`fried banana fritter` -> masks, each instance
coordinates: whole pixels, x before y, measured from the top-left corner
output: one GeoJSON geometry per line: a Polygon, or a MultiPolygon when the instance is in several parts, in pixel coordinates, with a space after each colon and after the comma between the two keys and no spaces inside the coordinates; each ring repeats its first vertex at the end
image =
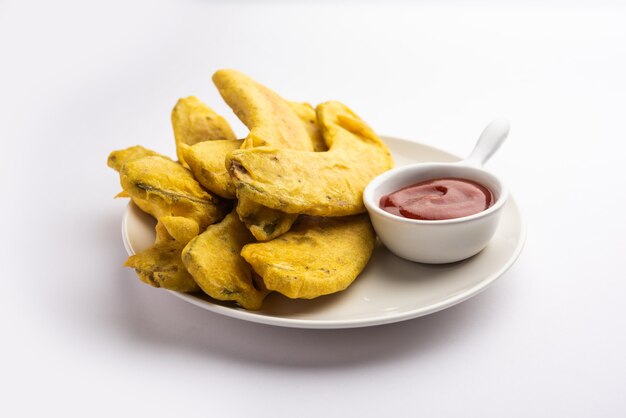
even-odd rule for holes
{"type": "Polygon", "coordinates": [[[262,243],[254,243],[244,246],[241,255],[263,279],[267,289],[277,291],[290,298],[302,298],[309,299],[343,290],[350,285],[366,265],[372,253],[375,242],[375,233],[366,214],[342,218],[300,217],[290,231],[271,241],[262,243]]]}
{"type": "Polygon", "coordinates": [[[287,101],[271,90],[238,71],[225,69],[216,72],[213,76],[214,83],[225,101],[229,105],[240,120],[247,126],[250,131],[241,148],[250,148],[268,145],[277,147],[307,150],[312,150],[313,147],[307,131],[296,113],[287,101]]]}
{"type": "Polygon", "coordinates": [[[180,149],[185,160],[197,181],[206,189],[226,199],[234,199],[236,196],[234,185],[225,165],[226,156],[241,146],[242,140],[217,140],[201,142],[191,146],[183,144],[179,144],[180,149]]]}
{"type": "Polygon", "coordinates": [[[239,199],[236,210],[240,218],[253,235],[259,241],[267,241],[275,238],[288,231],[296,219],[298,215],[284,213],[258,204],[248,199],[239,199]]]}
{"type": "Polygon", "coordinates": [[[226,301],[234,301],[246,309],[256,310],[261,308],[263,300],[268,293],[259,278],[254,276],[253,270],[241,256],[240,253],[243,246],[254,241],[254,238],[234,211],[229,214],[219,223],[210,226],[202,233],[190,241],[182,252],[182,259],[185,266],[196,282],[205,293],[216,299],[226,301]]]}
{"type": "Polygon", "coordinates": [[[185,165],[184,155],[181,150],[181,144],[192,145],[205,141],[214,140],[235,140],[236,137],[227,121],[194,96],[179,99],[172,112],[171,118],[175,139],[177,156],[180,162],[185,165]]]}
{"type": "Polygon", "coordinates": [[[120,173],[120,180],[123,189],[142,210],[154,216],[157,220],[165,216],[182,216],[193,220],[199,225],[199,230],[203,230],[209,225],[222,219],[228,208],[228,203],[203,189],[188,170],[178,163],[160,156],[148,156],[123,164],[120,173]]]}
{"type": "Polygon", "coordinates": [[[221,219],[226,209],[223,202],[204,191],[187,170],[177,163],[155,152],[136,145],[124,150],[112,152],[108,159],[108,165],[120,172],[120,179],[123,190],[117,197],[129,197],[144,211],[155,217],[158,221],[156,228],[156,240],[154,245],[128,258],[124,266],[134,268],[140,280],[153,286],[181,292],[192,292],[200,289],[183,265],[181,257],[182,249],[194,237],[198,235],[200,228],[221,219]]]}
{"type": "Polygon", "coordinates": [[[107,161],[107,165],[115,170],[115,171],[120,172],[124,164],[147,156],[160,156],[164,158],[168,157],[163,156],[156,152],[139,145],[124,149],[111,152],[108,157],[107,161]]]}
{"type": "MultiPolygon", "coordinates": [[[[250,130],[249,134],[244,141],[241,148],[252,148],[262,146],[312,151],[314,147],[307,125],[298,114],[307,114],[300,104],[291,104],[274,92],[243,74],[234,70],[219,70],[213,76],[213,80],[221,95],[237,116],[250,130]]],[[[237,195],[239,202],[236,211],[257,240],[262,241],[271,240],[290,228],[296,217],[292,215],[286,215],[277,210],[266,208],[261,204],[250,202],[247,197],[237,195]]]]}
{"type": "MultiPolygon", "coordinates": [[[[198,223],[191,219],[179,216],[165,216],[159,219],[158,224],[161,224],[162,234],[162,238],[173,239],[184,246],[192,239],[197,236],[200,232],[198,223]]],[[[157,227],[157,242],[159,239],[159,230],[157,227]]]]}
{"type": "Polygon", "coordinates": [[[181,258],[181,254],[184,247],[193,237],[198,235],[198,225],[195,221],[181,217],[168,216],[160,219],[156,226],[156,240],[154,245],[128,258],[124,265],[135,270],[140,280],[152,286],[183,292],[192,292],[200,290],[198,286],[186,269],[181,258]]]}
{"type": "Polygon", "coordinates": [[[366,212],[362,200],[362,194],[365,187],[375,176],[393,167],[393,161],[390,153],[386,146],[373,130],[346,106],[337,102],[328,102],[317,106],[317,114],[325,140],[329,148],[328,152],[312,152],[266,147],[233,151],[230,156],[230,173],[236,184],[238,197],[242,199],[248,199],[265,206],[288,213],[322,216],[344,216],[366,212]]]}

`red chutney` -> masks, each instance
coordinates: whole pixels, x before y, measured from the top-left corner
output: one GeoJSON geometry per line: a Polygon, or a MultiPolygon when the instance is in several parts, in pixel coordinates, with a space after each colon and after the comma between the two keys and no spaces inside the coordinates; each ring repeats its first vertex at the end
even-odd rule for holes
{"type": "Polygon", "coordinates": [[[457,178],[442,178],[419,182],[384,196],[380,199],[380,207],[384,210],[395,215],[411,219],[428,220],[443,220],[463,217],[475,214],[485,210],[494,204],[494,198],[492,192],[481,184],[469,180],[457,178]]]}

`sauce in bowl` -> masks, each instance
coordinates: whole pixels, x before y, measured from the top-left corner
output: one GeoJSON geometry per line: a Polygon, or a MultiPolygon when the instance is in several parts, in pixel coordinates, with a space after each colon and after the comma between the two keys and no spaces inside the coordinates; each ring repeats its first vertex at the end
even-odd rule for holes
{"type": "Polygon", "coordinates": [[[380,200],[380,208],[392,214],[405,218],[423,220],[443,220],[459,218],[472,215],[486,210],[494,204],[493,193],[486,187],[473,181],[459,178],[441,178],[420,182],[406,187],[384,196],[380,200]]]}

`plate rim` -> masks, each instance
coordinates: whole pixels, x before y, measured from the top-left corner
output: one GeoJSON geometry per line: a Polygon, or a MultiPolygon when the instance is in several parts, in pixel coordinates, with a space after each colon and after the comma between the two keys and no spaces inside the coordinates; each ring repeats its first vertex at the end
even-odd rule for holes
{"type": "MultiPolygon", "coordinates": [[[[434,313],[449,308],[477,295],[486,289],[511,268],[520,256],[526,242],[527,228],[525,219],[516,201],[510,193],[506,205],[515,205],[519,219],[520,235],[516,247],[506,263],[497,270],[467,290],[433,304],[395,314],[363,319],[325,320],[291,318],[263,315],[234,306],[230,307],[214,303],[180,292],[164,289],[175,296],[197,307],[229,317],[242,320],[268,325],[292,328],[309,329],[340,329],[357,328],[381,325],[405,321],[434,313]]],[[[132,204],[130,200],[123,215],[121,228],[123,244],[129,256],[135,254],[130,243],[127,233],[128,229],[129,209],[132,204]]],[[[380,135],[383,139],[419,145],[440,153],[444,153],[453,158],[461,159],[460,157],[441,149],[420,142],[389,136],[380,135]]]]}

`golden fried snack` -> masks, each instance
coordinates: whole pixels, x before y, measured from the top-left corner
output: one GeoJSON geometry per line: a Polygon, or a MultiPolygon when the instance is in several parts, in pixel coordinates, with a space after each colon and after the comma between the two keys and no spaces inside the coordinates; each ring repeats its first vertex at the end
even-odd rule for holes
{"type": "Polygon", "coordinates": [[[233,199],[236,197],[235,188],[225,165],[226,156],[231,152],[241,146],[242,140],[215,140],[209,141],[201,142],[191,146],[184,144],[179,144],[179,149],[182,153],[182,155],[197,181],[206,189],[224,198],[233,199]]]}
{"type": "MultiPolygon", "coordinates": [[[[165,216],[159,219],[158,224],[162,225],[163,232],[168,234],[162,236],[173,239],[184,246],[192,239],[197,236],[200,232],[198,223],[191,219],[179,216],[165,216]]],[[[158,228],[157,230],[157,242],[159,239],[158,228]]]]}
{"type": "Polygon", "coordinates": [[[249,148],[267,145],[276,147],[309,150],[313,149],[308,133],[301,121],[288,102],[271,90],[253,80],[247,76],[235,70],[224,69],[216,72],[213,76],[213,81],[225,101],[229,105],[240,120],[247,126],[250,131],[241,148],[249,148]]]}
{"type": "Polygon", "coordinates": [[[322,135],[321,129],[317,121],[317,118],[315,110],[310,104],[306,103],[291,102],[289,103],[304,125],[313,146],[313,150],[317,152],[324,151],[328,149],[322,135]]]}
{"type": "Polygon", "coordinates": [[[203,230],[209,225],[222,219],[228,208],[228,203],[204,190],[193,177],[191,172],[172,160],[159,156],[150,156],[126,163],[122,166],[120,173],[120,179],[123,190],[128,194],[139,208],[155,217],[157,220],[166,216],[182,216],[193,220],[198,224],[199,230],[203,230]]]}
{"type": "Polygon", "coordinates": [[[243,246],[255,240],[234,211],[229,214],[219,223],[210,226],[201,234],[191,240],[183,250],[182,259],[185,266],[201,289],[210,296],[216,299],[226,301],[234,301],[245,308],[253,310],[261,308],[263,300],[268,292],[263,286],[261,281],[254,277],[252,269],[239,254],[243,246]]]}
{"type": "Polygon", "coordinates": [[[154,245],[128,258],[124,265],[135,270],[140,280],[152,286],[183,292],[191,292],[200,290],[198,286],[185,268],[181,258],[182,249],[193,237],[198,235],[198,225],[195,221],[181,217],[168,216],[160,219],[156,227],[156,241],[154,245]]]}
{"type": "Polygon", "coordinates": [[[288,213],[322,216],[343,216],[366,212],[362,200],[362,194],[365,187],[375,176],[393,167],[393,161],[390,153],[386,146],[373,130],[346,106],[337,102],[328,102],[317,107],[317,114],[325,140],[330,149],[326,152],[310,152],[266,147],[233,151],[230,156],[230,173],[236,184],[238,198],[251,200],[261,205],[288,213]]]}
{"type": "MultiPolygon", "coordinates": [[[[292,105],[273,91],[235,70],[219,70],[213,76],[213,80],[221,95],[238,117],[251,130],[240,148],[251,148],[261,146],[266,146],[313,151],[313,144],[306,126],[294,110],[296,106],[303,113],[302,106],[292,105]]],[[[247,197],[238,195],[239,200],[236,211],[257,240],[262,241],[271,240],[290,228],[296,217],[292,215],[286,215],[276,210],[265,208],[261,204],[250,202],[247,197]]]]}
{"type": "Polygon", "coordinates": [[[258,241],[268,241],[275,238],[288,231],[296,219],[298,215],[292,214],[287,214],[283,212],[260,205],[248,199],[240,199],[237,204],[236,211],[242,221],[258,241]]]}
{"type": "Polygon", "coordinates": [[[181,151],[180,144],[193,145],[200,142],[211,140],[235,140],[236,137],[226,120],[194,96],[179,99],[172,112],[171,117],[176,144],[176,150],[178,159],[184,165],[185,163],[184,156],[181,151]]]}
{"type": "MultiPolygon", "coordinates": [[[[119,172],[124,164],[147,156],[160,156],[160,154],[156,152],[138,145],[121,150],[114,151],[109,154],[107,161],[107,165],[115,170],[119,172]]],[[[164,158],[168,157],[162,156],[164,158]]]]}
{"type": "Polygon", "coordinates": [[[330,218],[300,217],[290,231],[271,241],[262,243],[254,243],[244,246],[241,255],[263,279],[268,290],[275,290],[290,298],[302,298],[309,299],[343,290],[350,285],[366,265],[373,251],[375,240],[375,233],[366,214],[342,218],[330,218]]]}
{"type": "Polygon", "coordinates": [[[269,208],[253,201],[245,197],[238,197],[238,201],[236,207],[236,211],[240,218],[253,235],[259,241],[268,241],[273,239],[290,229],[293,223],[297,218],[298,214],[288,214],[278,210],[269,208]]]}

